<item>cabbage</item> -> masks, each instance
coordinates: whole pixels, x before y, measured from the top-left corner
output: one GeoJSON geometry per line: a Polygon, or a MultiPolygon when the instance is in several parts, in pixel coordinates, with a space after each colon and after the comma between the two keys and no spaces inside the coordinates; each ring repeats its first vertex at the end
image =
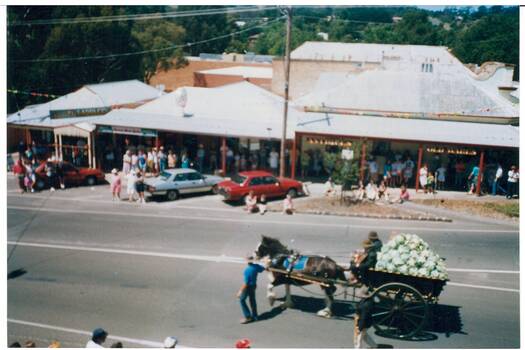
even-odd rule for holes
{"type": "Polygon", "coordinates": [[[415,234],[399,234],[383,246],[377,257],[376,270],[428,278],[446,280],[448,277],[444,260],[431,250],[428,244],[415,234]]]}

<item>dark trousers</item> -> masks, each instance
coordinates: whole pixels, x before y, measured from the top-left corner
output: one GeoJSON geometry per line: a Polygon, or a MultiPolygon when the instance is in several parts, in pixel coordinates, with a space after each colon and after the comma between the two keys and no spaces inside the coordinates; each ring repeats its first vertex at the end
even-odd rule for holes
{"type": "Polygon", "coordinates": [[[517,187],[517,182],[512,182],[508,181],[507,184],[507,198],[513,198],[514,194],[515,195],[517,187]]]}
{"type": "Polygon", "coordinates": [[[256,290],[256,286],[247,286],[243,291],[240,297],[240,302],[242,310],[243,313],[245,318],[250,318],[255,319],[258,317],[257,310],[255,290],[256,290]],[[249,298],[250,308],[251,308],[251,312],[246,303],[246,298],[249,298]]]}

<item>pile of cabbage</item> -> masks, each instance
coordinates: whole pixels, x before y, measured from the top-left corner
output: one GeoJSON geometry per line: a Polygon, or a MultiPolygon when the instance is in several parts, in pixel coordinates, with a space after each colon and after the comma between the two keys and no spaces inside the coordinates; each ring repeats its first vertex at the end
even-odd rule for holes
{"type": "Polygon", "coordinates": [[[393,273],[444,280],[448,279],[448,274],[445,267],[444,260],[431,250],[428,244],[415,234],[398,234],[382,247],[381,251],[377,254],[377,262],[375,268],[377,270],[393,273]]]}

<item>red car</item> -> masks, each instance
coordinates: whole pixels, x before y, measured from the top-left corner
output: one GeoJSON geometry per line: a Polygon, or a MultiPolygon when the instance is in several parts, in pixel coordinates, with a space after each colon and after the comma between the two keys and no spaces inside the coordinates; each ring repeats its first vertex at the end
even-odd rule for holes
{"type": "MultiPolygon", "coordinates": [[[[62,166],[65,185],[68,187],[82,185],[92,186],[98,183],[102,183],[106,180],[103,172],[97,169],[78,167],[78,168],[67,162],[63,162],[62,166]]],[[[36,181],[35,186],[38,191],[50,186],[49,183],[45,168],[47,162],[43,162],[35,169],[36,181]]],[[[53,162],[57,165],[58,165],[58,162],[53,162]]]]}
{"type": "Polygon", "coordinates": [[[246,171],[232,176],[230,180],[223,181],[218,184],[218,188],[219,194],[223,195],[225,200],[232,201],[242,200],[252,189],[258,198],[264,193],[267,198],[278,197],[283,197],[289,193],[293,198],[302,193],[303,186],[301,182],[287,178],[277,178],[269,172],[263,171],[246,171]]]}

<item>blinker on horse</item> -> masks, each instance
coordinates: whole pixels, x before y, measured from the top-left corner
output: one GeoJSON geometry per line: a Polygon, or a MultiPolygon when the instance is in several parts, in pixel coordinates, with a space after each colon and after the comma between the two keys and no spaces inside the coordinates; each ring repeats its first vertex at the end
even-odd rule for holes
{"type": "Polygon", "coordinates": [[[270,270],[269,275],[270,282],[267,288],[267,296],[271,306],[275,301],[276,295],[272,288],[281,285],[285,285],[286,295],[285,301],[281,306],[287,308],[293,306],[290,290],[290,285],[296,285],[300,286],[312,284],[314,282],[308,281],[308,277],[325,280],[321,286],[326,295],[325,300],[325,308],[318,311],[317,315],[329,318],[332,314],[332,306],[336,287],[332,281],[337,280],[346,280],[343,268],[330,258],[317,255],[299,255],[290,250],[277,239],[262,235],[262,239],[255,251],[255,255],[257,259],[270,258],[269,267],[281,271],[270,270]],[[300,279],[293,278],[294,271],[300,271],[301,275],[305,277],[300,279]]]}

